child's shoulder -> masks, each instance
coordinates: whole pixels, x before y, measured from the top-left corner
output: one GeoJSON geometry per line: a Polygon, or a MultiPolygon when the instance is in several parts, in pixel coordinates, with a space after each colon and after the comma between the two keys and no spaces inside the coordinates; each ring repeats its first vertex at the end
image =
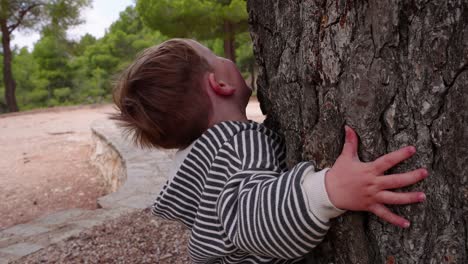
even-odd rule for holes
{"type": "Polygon", "coordinates": [[[271,138],[275,140],[280,140],[281,136],[274,131],[266,127],[264,124],[255,121],[249,120],[247,121],[225,121],[218,123],[211,127],[203,134],[201,138],[220,140],[224,142],[231,139],[235,137],[250,135],[256,135],[256,136],[260,134],[271,138]]]}
{"type": "Polygon", "coordinates": [[[224,146],[235,146],[248,144],[249,145],[256,146],[262,142],[266,142],[273,147],[284,143],[283,139],[279,134],[260,123],[250,120],[246,121],[225,121],[218,123],[210,128],[197,140],[196,145],[205,148],[208,146],[215,152],[224,146]]]}

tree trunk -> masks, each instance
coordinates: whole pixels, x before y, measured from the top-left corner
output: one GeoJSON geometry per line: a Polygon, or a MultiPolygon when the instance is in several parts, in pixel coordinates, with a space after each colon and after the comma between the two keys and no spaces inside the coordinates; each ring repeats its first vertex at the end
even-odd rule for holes
{"type": "Polygon", "coordinates": [[[256,59],[259,66],[258,95],[262,109],[267,115],[266,125],[282,133],[287,143],[288,165],[292,165],[301,160],[312,160],[319,169],[331,166],[341,151],[344,140],[344,123],[353,127],[360,137],[359,154],[362,161],[371,161],[384,154],[407,145],[415,145],[418,151],[414,157],[388,172],[395,173],[426,167],[430,174],[428,179],[404,190],[424,190],[428,201],[413,205],[391,207],[393,211],[409,219],[413,225],[408,229],[397,228],[367,213],[349,212],[334,221],[325,241],[308,256],[308,263],[415,263],[468,263],[468,33],[468,0],[434,1],[377,1],[326,0],[322,1],[248,0],[249,20],[256,59]]]}
{"type": "Polygon", "coordinates": [[[233,23],[229,21],[225,20],[224,23],[224,49],[225,57],[229,59],[234,62],[236,62],[235,45],[235,27],[233,23]]]}
{"type": "Polygon", "coordinates": [[[9,112],[15,112],[19,111],[17,104],[15,93],[16,87],[16,83],[13,77],[12,70],[12,54],[10,46],[10,34],[8,30],[6,20],[0,20],[0,24],[2,35],[3,59],[3,73],[5,89],[5,100],[9,112]]]}

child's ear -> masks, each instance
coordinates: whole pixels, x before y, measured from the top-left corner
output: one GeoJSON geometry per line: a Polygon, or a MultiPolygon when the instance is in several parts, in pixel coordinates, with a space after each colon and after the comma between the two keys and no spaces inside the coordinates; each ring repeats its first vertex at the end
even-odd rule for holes
{"type": "Polygon", "coordinates": [[[223,96],[230,96],[235,93],[235,88],[221,81],[218,82],[215,78],[214,73],[209,73],[208,77],[208,81],[211,89],[218,95],[223,96]]]}

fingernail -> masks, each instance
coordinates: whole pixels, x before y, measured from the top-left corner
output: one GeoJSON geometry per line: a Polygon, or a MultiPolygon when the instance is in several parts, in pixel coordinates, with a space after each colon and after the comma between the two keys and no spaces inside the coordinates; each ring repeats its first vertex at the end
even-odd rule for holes
{"type": "Polygon", "coordinates": [[[409,152],[412,154],[416,153],[416,148],[413,146],[412,145],[409,149],[409,152]]]}
{"type": "Polygon", "coordinates": [[[425,179],[428,175],[428,173],[427,169],[423,169],[422,171],[422,175],[425,179]]]}
{"type": "Polygon", "coordinates": [[[410,223],[409,222],[405,222],[403,225],[404,228],[408,228],[410,225],[410,223]]]}
{"type": "Polygon", "coordinates": [[[350,137],[350,131],[348,126],[345,126],[345,140],[348,141],[349,141],[350,137]]]}
{"type": "Polygon", "coordinates": [[[425,201],[426,199],[426,195],[423,193],[418,195],[418,199],[421,201],[425,201]]]}

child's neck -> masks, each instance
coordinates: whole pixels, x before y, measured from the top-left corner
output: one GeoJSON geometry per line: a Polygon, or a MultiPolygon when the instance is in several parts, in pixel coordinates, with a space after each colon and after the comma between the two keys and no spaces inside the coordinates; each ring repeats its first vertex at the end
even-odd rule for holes
{"type": "Polygon", "coordinates": [[[211,116],[210,118],[209,127],[211,127],[218,123],[226,121],[236,121],[247,122],[248,120],[245,110],[230,110],[226,108],[222,108],[213,111],[211,116]]]}

